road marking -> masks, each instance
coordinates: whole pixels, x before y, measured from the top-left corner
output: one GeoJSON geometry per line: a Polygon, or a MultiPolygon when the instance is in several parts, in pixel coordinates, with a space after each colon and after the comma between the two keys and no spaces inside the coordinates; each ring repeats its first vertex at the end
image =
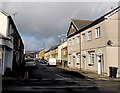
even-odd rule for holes
{"type": "Polygon", "coordinates": [[[88,86],[84,85],[78,86],[79,85],[72,86],[74,85],[70,86],[23,86],[19,89],[23,88],[28,89],[53,89],[66,88],[78,88],[82,89],[89,88],[95,88],[95,86],[87,85],[88,86]]]}
{"type": "Polygon", "coordinates": [[[37,79],[29,79],[32,80],[39,80],[37,79]]]}
{"type": "Polygon", "coordinates": [[[65,80],[69,82],[73,82],[74,81],[70,78],[67,78],[62,76],[58,74],[54,74],[57,76],[61,78],[61,80],[65,80]]]}
{"type": "Polygon", "coordinates": [[[50,78],[44,78],[41,80],[53,80],[50,78]]]}
{"type": "Polygon", "coordinates": [[[63,79],[67,79],[66,78],[58,74],[54,74],[57,76],[63,79]]]}
{"type": "Polygon", "coordinates": [[[65,79],[59,78],[55,78],[55,80],[63,80],[65,79]]]}

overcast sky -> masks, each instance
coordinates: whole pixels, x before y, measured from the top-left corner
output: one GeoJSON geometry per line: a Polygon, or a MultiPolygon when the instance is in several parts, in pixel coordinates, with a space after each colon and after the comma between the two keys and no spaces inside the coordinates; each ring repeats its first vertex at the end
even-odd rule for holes
{"type": "Polygon", "coordinates": [[[39,2],[15,2],[5,2],[0,5],[2,5],[1,9],[10,14],[13,18],[21,36],[25,45],[25,50],[39,50],[44,47],[44,42],[45,44],[45,48],[47,49],[51,47],[52,45],[57,44],[58,44],[60,39],[58,36],[58,35],[62,34],[66,34],[68,30],[71,19],[90,20],[95,20],[106,13],[106,12],[110,11],[111,7],[115,8],[116,6],[117,8],[117,3],[113,2],[101,2],[103,3],[97,2],[74,2],[62,2],[55,2],[57,3],[51,2],[43,2],[45,3],[39,2]],[[18,13],[14,16],[13,15],[14,13],[18,13]]]}

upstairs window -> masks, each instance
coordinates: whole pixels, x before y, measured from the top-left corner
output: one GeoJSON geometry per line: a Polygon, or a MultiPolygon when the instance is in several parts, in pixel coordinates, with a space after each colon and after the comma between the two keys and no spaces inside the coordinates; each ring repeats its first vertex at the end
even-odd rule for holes
{"type": "Polygon", "coordinates": [[[86,34],[88,34],[88,40],[92,40],[92,32],[90,31],[86,34]]]}
{"type": "Polygon", "coordinates": [[[81,37],[77,36],[76,41],[77,45],[78,44],[80,43],[80,38],[81,37]]]}
{"type": "Polygon", "coordinates": [[[82,42],[86,41],[85,40],[85,33],[83,33],[82,36],[82,42]]]}
{"type": "Polygon", "coordinates": [[[101,32],[100,27],[99,27],[95,29],[96,37],[96,38],[100,38],[101,36],[101,32]]]}

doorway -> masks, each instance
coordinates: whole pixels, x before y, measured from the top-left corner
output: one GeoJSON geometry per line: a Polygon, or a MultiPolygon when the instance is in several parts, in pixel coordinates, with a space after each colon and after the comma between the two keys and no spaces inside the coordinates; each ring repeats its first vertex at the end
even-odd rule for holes
{"type": "Polygon", "coordinates": [[[102,72],[102,67],[101,60],[102,56],[101,55],[97,57],[98,65],[98,74],[100,74],[101,76],[102,72]]]}

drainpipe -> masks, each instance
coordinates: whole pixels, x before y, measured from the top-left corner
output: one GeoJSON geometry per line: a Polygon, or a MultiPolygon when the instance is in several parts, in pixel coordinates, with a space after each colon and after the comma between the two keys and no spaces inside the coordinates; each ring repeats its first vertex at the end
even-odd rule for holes
{"type": "Polygon", "coordinates": [[[81,60],[82,62],[81,57],[82,59],[81,54],[81,32],[79,33],[80,41],[80,45],[79,43],[80,47],[80,71],[81,69],[81,60]]]}

